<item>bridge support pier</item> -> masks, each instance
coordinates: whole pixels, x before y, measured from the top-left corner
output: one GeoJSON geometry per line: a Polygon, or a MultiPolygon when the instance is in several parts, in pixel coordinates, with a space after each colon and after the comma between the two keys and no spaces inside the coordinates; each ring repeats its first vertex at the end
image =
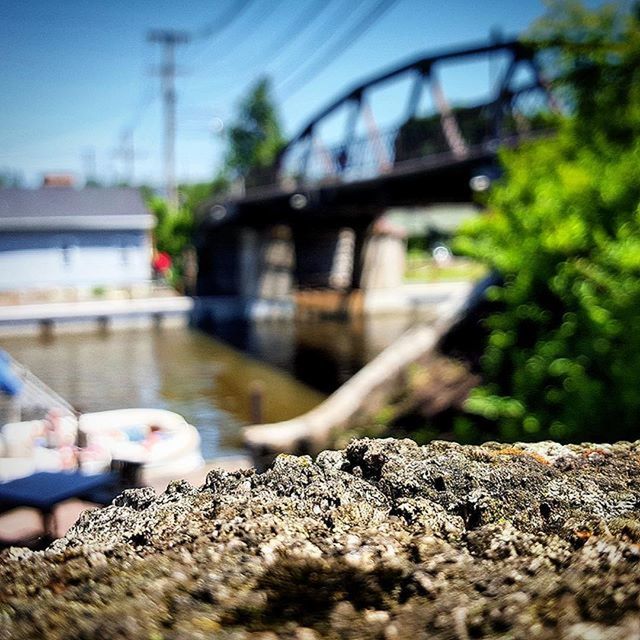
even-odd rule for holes
{"type": "MultiPolygon", "coordinates": [[[[200,250],[197,292],[198,299],[193,319],[195,325],[226,335],[229,328],[233,325],[233,332],[239,331],[243,322],[253,317],[278,317],[291,313],[292,302],[294,250],[290,229],[283,225],[257,228],[248,227],[226,227],[213,233],[200,250]]],[[[235,340],[229,336],[230,342],[235,340]]]]}
{"type": "Polygon", "coordinates": [[[406,236],[403,230],[390,226],[382,217],[372,225],[371,233],[367,237],[363,255],[362,265],[361,286],[364,292],[377,290],[397,288],[403,284],[406,265],[406,236]]]}
{"type": "Polygon", "coordinates": [[[294,259],[294,252],[290,229],[283,225],[276,225],[271,227],[256,229],[248,227],[222,229],[211,238],[200,252],[199,259],[200,265],[197,292],[198,296],[215,297],[236,297],[246,301],[255,299],[283,301],[290,297],[292,288],[292,271],[294,259]]]}
{"type": "Polygon", "coordinates": [[[285,308],[291,311],[295,301],[296,311],[300,316],[315,315],[344,318],[362,313],[362,292],[397,287],[402,283],[405,264],[405,238],[381,219],[372,226],[371,217],[358,219],[357,224],[345,224],[344,220],[335,220],[313,225],[294,224],[257,227],[243,226],[219,228],[207,241],[205,251],[201,249],[198,294],[210,300],[208,312],[213,323],[210,327],[215,332],[220,324],[255,317],[278,317],[285,308]]]}
{"type": "Polygon", "coordinates": [[[364,229],[336,225],[332,227],[294,227],[293,232],[296,253],[295,272],[297,289],[296,300],[296,312],[300,318],[312,315],[345,318],[357,311],[358,305],[354,304],[359,296],[354,293],[358,289],[361,270],[361,258],[364,241],[364,229]]]}

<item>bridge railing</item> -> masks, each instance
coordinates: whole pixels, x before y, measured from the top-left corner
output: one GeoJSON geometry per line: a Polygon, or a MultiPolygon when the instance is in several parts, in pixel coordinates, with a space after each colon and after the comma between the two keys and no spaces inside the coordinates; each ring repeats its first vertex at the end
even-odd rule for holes
{"type": "Polygon", "coordinates": [[[552,112],[556,110],[551,88],[543,72],[538,50],[516,39],[448,50],[419,58],[387,70],[353,87],[316,114],[287,145],[273,167],[254,172],[246,178],[247,194],[257,200],[266,193],[285,192],[322,185],[365,180],[410,169],[410,165],[423,168],[459,162],[478,154],[492,156],[502,143],[511,144],[550,127],[552,112]],[[378,91],[384,91],[396,80],[408,89],[404,98],[396,92],[394,99],[406,100],[401,121],[392,127],[378,127],[373,109],[378,91]],[[488,64],[487,85],[478,90],[475,76],[469,84],[484,97],[474,104],[454,104],[445,93],[452,77],[465,78],[465,73],[478,74],[478,67],[464,67],[478,63],[488,64]],[[328,143],[322,136],[337,135],[343,126],[344,130],[338,144],[328,143]],[[420,110],[426,94],[429,111],[425,116],[420,110]]]}
{"type": "Polygon", "coordinates": [[[400,125],[354,137],[346,144],[324,145],[318,137],[310,136],[288,149],[278,165],[263,174],[261,183],[255,175],[254,186],[281,185],[310,186],[324,183],[347,182],[370,179],[400,169],[404,163],[421,161],[437,163],[464,160],[470,153],[486,148],[494,152],[501,141],[525,138],[549,127],[551,112],[548,95],[539,85],[532,85],[511,93],[506,93],[490,103],[463,107],[452,107],[446,117],[439,113],[409,118],[400,125]]]}

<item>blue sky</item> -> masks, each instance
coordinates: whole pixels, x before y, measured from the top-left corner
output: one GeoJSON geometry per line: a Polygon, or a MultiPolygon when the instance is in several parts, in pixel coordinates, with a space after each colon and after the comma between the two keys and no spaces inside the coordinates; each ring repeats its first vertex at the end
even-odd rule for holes
{"type": "MultiPolygon", "coordinates": [[[[322,66],[310,81],[292,93],[292,83],[322,59],[324,49],[339,41],[354,23],[376,6],[379,0],[198,0],[183,2],[172,0],[38,0],[18,1],[0,0],[0,169],[20,170],[29,185],[37,185],[44,171],[73,172],[82,181],[84,164],[81,156],[94,149],[98,177],[107,182],[127,177],[125,165],[117,153],[123,129],[133,128],[136,151],[136,181],[158,185],[161,180],[162,125],[159,77],[152,75],[160,60],[159,46],[145,41],[150,28],[182,29],[198,35],[236,8],[245,7],[230,26],[208,39],[200,36],[178,49],[178,105],[177,172],[181,182],[211,179],[220,165],[224,135],[215,132],[215,117],[228,123],[241,96],[255,79],[265,73],[270,74],[285,131],[290,134],[322,106],[353,83],[393,63],[430,50],[487,38],[491,30],[498,28],[506,35],[518,34],[545,11],[540,0],[397,0],[370,28],[333,62],[322,66]],[[304,22],[294,38],[282,39],[304,22]]],[[[480,73],[451,75],[451,91],[462,93],[479,82],[480,73]]],[[[382,120],[401,99],[399,89],[378,102],[382,120]]]]}

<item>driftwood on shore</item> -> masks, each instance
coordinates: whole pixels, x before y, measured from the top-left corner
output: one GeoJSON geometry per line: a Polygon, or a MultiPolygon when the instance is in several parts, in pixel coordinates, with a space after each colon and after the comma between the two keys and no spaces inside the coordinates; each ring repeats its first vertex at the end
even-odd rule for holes
{"type": "MultiPolygon", "coordinates": [[[[441,364],[443,359],[438,350],[441,341],[466,312],[470,286],[453,296],[439,310],[438,321],[430,325],[421,324],[412,328],[386,349],[317,407],[299,417],[282,422],[250,426],[243,429],[243,439],[257,467],[264,467],[278,453],[304,454],[317,452],[330,445],[332,437],[338,432],[346,430],[355,420],[368,421],[387,404],[389,400],[398,394],[405,383],[405,373],[412,364],[421,361],[441,364]]],[[[442,395],[445,386],[437,382],[432,386],[433,394],[425,393],[422,402],[437,405],[445,398],[460,395],[455,391],[442,395]]],[[[466,379],[462,384],[468,391],[466,379]]]]}

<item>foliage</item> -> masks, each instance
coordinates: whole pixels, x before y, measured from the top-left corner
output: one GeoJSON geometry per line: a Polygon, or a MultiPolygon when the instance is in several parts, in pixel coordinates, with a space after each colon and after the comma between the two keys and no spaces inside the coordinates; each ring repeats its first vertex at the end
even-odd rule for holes
{"type": "Polygon", "coordinates": [[[271,99],[268,79],[262,78],[254,86],[240,105],[237,121],[229,130],[228,135],[229,148],[227,158],[227,167],[237,174],[248,178],[269,168],[273,163],[284,144],[284,140],[275,107],[271,99]]]}
{"type": "Polygon", "coordinates": [[[228,179],[220,173],[213,181],[179,186],[179,197],[181,204],[181,208],[185,209],[190,212],[192,219],[196,217],[197,211],[201,204],[207,199],[225,192],[229,186],[228,179]]]}
{"type": "Polygon", "coordinates": [[[23,177],[21,173],[17,170],[12,169],[8,168],[2,168],[0,171],[0,188],[23,188],[23,177]]]}
{"type": "Polygon", "coordinates": [[[169,253],[173,260],[174,266],[173,273],[174,279],[179,279],[184,251],[189,247],[196,224],[199,206],[206,200],[225,191],[229,185],[228,172],[245,177],[250,182],[256,175],[270,167],[284,143],[275,108],[269,95],[269,84],[267,79],[261,79],[251,90],[240,106],[237,122],[228,130],[228,149],[225,169],[211,182],[179,186],[180,205],[177,211],[171,210],[165,200],[157,196],[148,188],[144,188],[143,196],[156,218],[155,237],[155,246],[158,251],[169,253]]]}
{"type": "Polygon", "coordinates": [[[180,254],[190,241],[193,228],[193,218],[189,210],[181,206],[178,211],[171,211],[168,204],[163,198],[155,196],[148,203],[156,218],[156,224],[154,234],[156,249],[161,252],[165,252],[174,258],[180,254]]]}
{"type": "MultiPolygon", "coordinates": [[[[483,416],[499,430],[501,439],[612,440],[636,435],[640,413],[640,140],[640,24],[636,18],[606,6],[592,12],[573,2],[552,4],[548,15],[535,29],[532,36],[547,41],[565,41],[556,51],[552,62],[562,78],[563,89],[572,106],[572,115],[561,122],[556,138],[529,143],[516,150],[503,152],[504,177],[489,196],[489,213],[467,224],[457,240],[457,249],[502,273],[505,284],[490,291],[501,311],[488,318],[489,340],[481,362],[485,383],[468,401],[468,411],[483,416]]],[[[470,435],[469,420],[459,423],[459,436],[470,435]]]]}
{"type": "Polygon", "coordinates": [[[183,254],[186,248],[190,246],[196,223],[197,209],[203,201],[225,190],[228,185],[226,178],[219,176],[211,182],[179,186],[180,206],[177,211],[171,210],[165,200],[155,195],[148,189],[144,194],[147,204],[156,217],[156,224],[154,232],[155,247],[158,251],[168,253],[172,258],[175,266],[173,276],[179,280],[183,254]]]}
{"type": "Polygon", "coordinates": [[[404,281],[412,283],[439,282],[448,282],[477,281],[486,275],[486,267],[481,264],[460,258],[453,258],[448,264],[440,265],[431,257],[422,253],[414,252],[408,253],[404,277],[404,281]]]}

